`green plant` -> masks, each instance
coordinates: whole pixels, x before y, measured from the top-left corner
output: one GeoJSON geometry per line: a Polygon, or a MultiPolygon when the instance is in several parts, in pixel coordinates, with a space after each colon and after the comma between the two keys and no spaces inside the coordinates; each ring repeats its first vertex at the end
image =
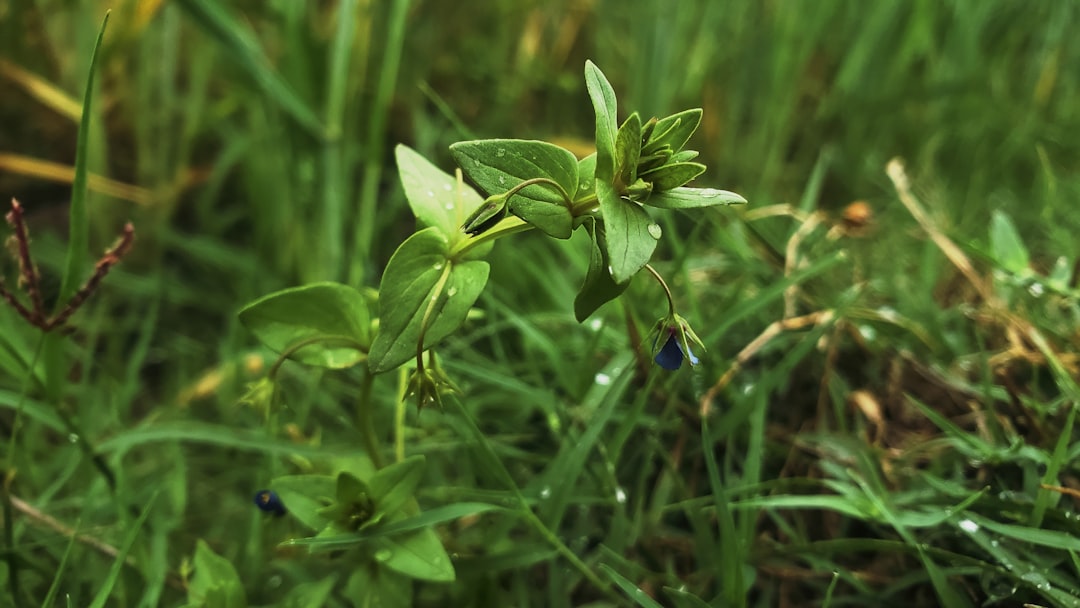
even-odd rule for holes
{"type": "MultiPolygon", "coordinates": [[[[685,187],[706,168],[693,160],[698,153],[684,148],[701,121],[701,109],[689,110],[643,123],[635,112],[618,126],[616,97],[606,78],[592,62],[586,62],[585,76],[595,115],[596,153],[579,160],[567,149],[542,141],[504,139],[464,141],[449,147],[460,168],[455,175],[446,174],[411,149],[399,145],[396,155],[403,188],[420,228],[394,252],[379,283],[377,318],[360,290],[336,283],[314,284],[273,293],[242,309],[239,319],[281,357],[270,372],[271,383],[282,360],[290,359],[335,370],[365,364],[356,418],[375,472],[368,476],[342,469],[333,476],[286,476],[271,483],[292,515],[319,534],[303,543],[319,548],[352,546],[361,556],[361,576],[397,581],[383,570],[412,578],[442,581],[454,579],[449,559],[411,500],[422,473],[423,459],[408,459],[383,467],[370,416],[372,377],[414,361],[400,399],[415,398],[418,410],[433,402],[442,407],[446,393],[461,393],[437,361],[434,348],[462,325],[487,283],[490,267],[484,259],[497,239],[533,229],[555,239],[569,239],[576,229],[587,232],[590,251],[588,271],[573,305],[578,321],[584,321],[604,304],[620,296],[638,272],[646,268],[666,293],[669,313],[656,323],[649,341],[659,366],[677,370],[685,357],[694,366],[705,347],[676,308],[669,286],[649,263],[662,231],[647,210],[680,210],[746,202],[742,197],[727,191],[685,187]],[[387,529],[401,529],[402,519],[412,515],[408,536],[391,544],[387,529]],[[465,183],[465,176],[486,194],[486,199],[465,183]]],[[[519,493],[519,513],[604,592],[608,586],[550,533],[519,493]]],[[[274,410],[274,389],[252,391],[250,400],[267,412],[274,410]]],[[[369,592],[384,599],[400,593],[400,584],[392,581],[385,590],[369,592]]],[[[477,513],[475,506],[458,506],[452,512],[477,513]]]]}

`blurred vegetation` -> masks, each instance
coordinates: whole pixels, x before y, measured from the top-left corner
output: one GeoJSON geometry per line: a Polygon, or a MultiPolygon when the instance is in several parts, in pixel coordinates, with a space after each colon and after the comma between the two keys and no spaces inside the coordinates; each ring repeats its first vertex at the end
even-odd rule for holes
{"type": "MultiPolygon", "coordinates": [[[[0,192],[26,207],[47,301],[59,294],[82,94],[98,24],[111,7],[89,129],[90,255],[107,248],[125,219],[136,225],[136,247],[76,318],[66,346],[68,373],[48,376],[35,353],[39,335],[10,309],[0,306],[0,413],[6,502],[0,602],[37,606],[53,584],[75,606],[88,605],[107,579],[115,556],[88,542],[69,543],[73,530],[113,548],[131,545],[132,566],[119,570],[108,605],[180,605],[182,576],[200,538],[235,566],[252,605],[304,604],[296,586],[348,571],[348,564],[277,545],[301,531],[255,510],[250,497],[273,478],[362,453],[351,418],[357,378],[285,365],[282,409],[267,417],[242,399],[272,359],[235,320],[238,308],[269,291],[321,279],[374,288],[390,254],[414,227],[393,168],[393,145],[405,142],[449,171],[449,143],[479,137],[547,138],[584,155],[590,151],[594,121],[581,76],[587,57],[602,67],[619,94],[620,110],[651,116],[701,106],[705,121],[692,143],[710,169],[695,184],[737,191],[752,202],[744,209],[659,217],[665,234],[653,262],[668,275],[709,352],[695,369],[671,374],[650,366],[640,336],[664,310],[663,295],[643,280],[583,325],[573,322],[572,301],[588,258],[581,241],[559,246],[529,234],[498,246],[480,317],[442,348],[442,364],[466,393],[461,400],[544,523],[612,588],[592,586],[517,520],[490,513],[438,529],[459,573],[456,584],[418,587],[418,606],[563,606],[624,600],[641,605],[711,606],[1080,604],[1079,475],[1074,419],[1080,400],[1080,240],[1080,55],[1078,3],[970,0],[802,4],[787,2],[554,0],[268,2],[0,0],[0,192]]],[[[400,431],[408,453],[428,455],[421,503],[506,500],[509,491],[487,467],[455,411],[426,411],[394,426],[395,377],[374,385],[387,457],[400,431]]],[[[353,605],[341,584],[324,605],[353,605]]],[[[15,286],[14,261],[3,264],[6,285],[15,286]]]]}

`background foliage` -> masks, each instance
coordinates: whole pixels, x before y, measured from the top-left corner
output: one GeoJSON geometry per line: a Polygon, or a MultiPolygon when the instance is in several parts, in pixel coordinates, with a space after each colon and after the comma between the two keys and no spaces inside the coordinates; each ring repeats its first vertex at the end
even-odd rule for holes
{"type": "MultiPolygon", "coordinates": [[[[187,563],[207,570],[220,555],[236,570],[250,604],[351,605],[343,576],[323,591],[327,573],[348,574],[348,565],[277,544],[303,532],[254,509],[250,496],[274,477],[361,454],[352,420],[356,378],[285,365],[282,409],[268,416],[243,398],[273,359],[236,320],[241,306],[270,291],[323,279],[374,288],[390,255],[414,227],[394,171],[393,147],[402,141],[450,171],[449,143],[476,137],[548,138],[583,155],[590,152],[593,117],[580,71],[586,57],[603,67],[625,108],[650,116],[701,106],[704,123],[691,143],[710,170],[694,184],[735,190],[752,202],[744,209],[658,217],[666,236],[655,257],[710,352],[700,367],[671,374],[649,365],[641,337],[665,306],[661,292],[642,280],[584,324],[576,323],[571,303],[589,262],[586,244],[521,236],[497,246],[477,317],[443,347],[441,362],[466,394],[462,401],[544,524],[611,588],[589,584],[521,521],[490,512],[437,528],[457,570],[457,583],[420,585],[416,602],[423,605],[576,605],[592,602],[734,605],[1077,605],[1080,573],[1073,424],[1080,372],[1077,290],[1080,111],[1076,4],[957,0],[898,3],[687,1],[519,1],[487,0],[463,5],[419,0],[96,2],[0,0],[0,191],[26,206],[48,298],[59,291],[81,96],[98,25],[106,7],[114,11],[101,54],[89,133],[91,253],[104,249],[127,218],[137,226],[136,248],[77,318],[65,354],[74,364],[59,386],[27,371],[38,337],[9,308],[0,308],[0,419],[11,508],[5,512],[5,564],[18,561],[21,585],[2,600],[39,605],[52,585],[81,607],[111,582],[109,605],[179,605],[187,563]],[[114,556],[86,542],[69,543],[73,528],[114,548],[128,548],[135,566],[113,569],[114,556]],[[69,433],[56,412],[77,419],[81,435],[69,433]],[[100,463],[117,477],[111,490],[100,463]],[[20,408],[17,444],[9,440],[20,408]]],[[[406,452],[428,458],[420,503],[505,502],[510,494],[452,408],[395,421],[396,376],[391,373],[373,386],[387,457],[401,428],[406,452]]]]}

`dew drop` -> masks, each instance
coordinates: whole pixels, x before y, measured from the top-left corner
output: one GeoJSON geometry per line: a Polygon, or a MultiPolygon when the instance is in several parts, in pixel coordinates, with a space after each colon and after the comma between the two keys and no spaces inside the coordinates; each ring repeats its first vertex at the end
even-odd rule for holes
{"type": "Polygon", "coordinates": [[[452,190],[452,186],[451,185],[447,183],[448,184],[443,184],[443,189],[448,192],[452,190]]]}
{"type": "Polygon", "coordinates": [[[72,433],[68,435],[68,441],[73,444],[78,443],[79,439],[79,435],[72,433]]]}
{"type": "Polygon", "coordinates": [[[453,297],[458,291],[459,290],[455,287],[450,287],[447,291],[447,297],[453,297]]]}
{"type": "Polygon", "coordinates": [[[500,157],[505,157],[506,153],[505,149],[500,148],[496,150],[496,156],[502,158],[500,157]]]}
{"type": "Polygon", "coordinates": [[[973,521],[968,519],[964,519],[959,522],[959,527],[966,532],[973,534],[978,532],[980,528],[978,524],[973,521]]]}
{"type": "Polygon", "coordinates": [[[1037,298],[1042,296],[1044,293],[1044,287],[1041,283],[1035,282],[1030,285],[1028,289],[1029,292],[1032,296],[1037,298]]]}
{"type": "Polygon", "coordinates": [[[657,224],[653,223],[648,225],[648,231],[654,239],[660,239],[662,235],[662,228],[657,224]]]}
{"type": "Polygon", "coordinates": [[[617,503],[622,504],[626,504],[627,496],[625,490],[621,487],[617,487],[615,493],[615,498],[617,503]]]}
{"type": "Polygon", "coordinates": [[[430,190],[426,192],[429,197],[434,197],[435,195],[435,193],[433,191],[430,190]]]}
{"type": "Polygon", "coordinates": [[[505,177],[500,175],[498,179],[498,181],[500,185],[504,185],[505,183],[505,177]]]}
{"type": "Polygon", "coordinates": [[[542,499],[548,499],[551,495],[551,491],[550,487],[546,486],[540,490],[539,497],[542,499]]]}
{"type": "Polygon", "coordinates": [[[437,262],[432,266],[433,270],[440,271],[442,270],[444,266],[444,262],[437,262]]]}
{"type": "Polygon", "coordinates": [[[374,552],[374,557],[377,561],[384,562],[388,560],[393,556],[393,552],[388,549],[381,549],[374,552]]]}
{"type": "Polygon", "coordinates": [[[596,374],[594,378],[596,384],[603,386],[611,385],[611,377],[606,374],[601,372],[596,374]]]}
{"type": "Polygon", "coordinates": [[[455,208],[454,207],[453,203],[449,203],[449,202],[445,204],[444,208],[449,211],[451,211],[455,208]]]}
{"type": "Polygon", "coordinates": [[[588,324],[588,328],[593,331],[599,331],[603,326],[603,321],[598,318],[591,320],[588,324]]]}

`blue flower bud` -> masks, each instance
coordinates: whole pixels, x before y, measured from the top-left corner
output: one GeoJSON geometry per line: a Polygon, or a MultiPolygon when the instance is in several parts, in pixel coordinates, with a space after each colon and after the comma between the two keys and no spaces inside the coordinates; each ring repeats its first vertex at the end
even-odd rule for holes
{"type": "Polygon", "coordinates": [[[286,514],[286,508],[278,495],[273,490],[260,490],[254,497],[254,504],[261,510],[279,516],[286,514]]]}
{"type": "Polygon", "coordinates": [[[653,342],[654,361],[664,369],[672,371],[679,369],[686,358],[692,365],[697,365],[700,361],[691,348],[691,344],[695,345],[704,350],[704,346],[685,320],[676,313],[671,316],[660,320],[654,327],[652,332],[653,342]]]}

